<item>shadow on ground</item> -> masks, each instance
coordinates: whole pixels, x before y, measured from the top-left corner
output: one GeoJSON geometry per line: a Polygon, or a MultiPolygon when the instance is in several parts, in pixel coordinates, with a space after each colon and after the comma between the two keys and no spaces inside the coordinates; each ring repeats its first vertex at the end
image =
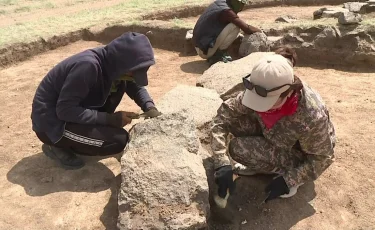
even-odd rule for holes
{"type": "Polygon", "coordinates": [[[237,188],[235,194],[229,198],[227,208],[221,209],[216,206],[211,197],[210,201],[211,207],[211,215],[209,221],[209,229],[225,230],[244,229],[275,229],[280,230],[289,229],[300,221],[314,214],[315,210],[308,202],[312,200],[316,195],[315,191],[315,187],[313,183],[309,183],[302,186],[294,197],[287,199],[279,199],[268,202],[267,204],[263,203],[265,196],[263,191],[265,187],[272,179],[272,177],[260,175],[249,177],[242,177],[236,181],[237,188]]]}
{"type": "Polygon", "coordinates": [[[209,68],[209,64],[205,61],[207,60],[197,60],[199,61],[194,61],[185,63],[180,66],[180,68],[183,72],[188,73],[203,74],[203,72],[209,68]]]}
{"type": "Polygon", "coordinates": [[[111,191],[111,195],[108,202],[103,211],[103,213],[100,218],[100,220],[103,224],[105,227],[105,229],[117,229],[117,221],[119,213],[118,208],[118,193],[121,183],[121,174],[120,174],[115,177],[111,183],[110,189],[111,191]]]}
{"type": "Polygon", "coordinates": [[[78,192],[83,192],[96,193],[110,188],[113,183],[115,176],[112,171],[103,164],[97,161],[103,158],[97,157],[83,157],[86,163],[85,167],[77,170],[66,170],[60,167],[53,161],[48,158],[42,153],[38,153],[38,154],[23,158],[7,173],[7,179],[12,183],[17,184],[22,186],[27,194],[31,196],[42,196],[53,193],[65,191],[78,192]]]}

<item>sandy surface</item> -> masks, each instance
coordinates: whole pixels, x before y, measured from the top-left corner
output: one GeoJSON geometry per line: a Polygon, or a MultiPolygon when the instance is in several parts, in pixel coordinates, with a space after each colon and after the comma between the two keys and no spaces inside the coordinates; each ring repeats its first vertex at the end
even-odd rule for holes
{"type": "MultiPolygon", "coordinates": [[[[0,192],[0,229],[114,229],[117,216],[117,191],[120,181],[120,165],[114,157],[104,159],[86,157],[86,167],[75,171],[65,171],[41,153],[41,144],[32,132],[30,116],[32,99],[37,85],[48,70],[62,59],[81,50],[99,45],[95,42],[79,42],[51,51],[6,69],[0,70],[0,192]]],[[[270,178],[256,177],[240,178],[236,197],[232,200],[231,207],[224,212],[226,217],[219,220],[231,222],[230,227],[221,224],[221,229],[374,229],[375,223],[374,215],[375,185],[374,177],[375,117],[374,73],[351,73],[328,69],[297,68],[297,74],[321,93],[329,108],[337,133],[336,161],[316,182],[302,186],[295,197],[285,200],[278,200],[264,205],[260,205],[264,195],[261,190],[270,178]]],[[[149,91],[156,101],[166,92],[179,83],[194,85],[196,77],[204,71],[206,64],[197,57],[179,57],[178,53],[156,50],[157,65],[150,69],[150,82],[149,91]]],[[[119,108],[137,112],[137,107],[127,98],[119,108]]]]}

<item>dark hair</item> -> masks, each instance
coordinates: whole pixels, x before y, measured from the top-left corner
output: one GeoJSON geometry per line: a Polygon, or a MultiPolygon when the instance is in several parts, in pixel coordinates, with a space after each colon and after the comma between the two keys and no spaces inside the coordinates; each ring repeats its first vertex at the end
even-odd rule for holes
{"type": "Polygon", "coordinates": [[[290,47],[286,46],[284,46],[276,49],[275,53],[280,55],[288,59],[292,62],[294,68],[295,64],[296,65],[298,58],[296,53],[294,49],[290,47]]]}
{"type": "Polygon", "coordinates": [[[294,82],[290,87],[289,89],[284,92],[280,95],[280,98],[285,98],[291,91],[295,91],[296,92],[300,91],[303,87],[302,81],[295,75],[294,76],[294,82]]]}

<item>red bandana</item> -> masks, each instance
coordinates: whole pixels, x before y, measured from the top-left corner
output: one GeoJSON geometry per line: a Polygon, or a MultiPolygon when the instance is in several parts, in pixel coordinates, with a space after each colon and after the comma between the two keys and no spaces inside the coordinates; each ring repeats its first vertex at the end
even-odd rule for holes
{"type": "Polygon", "coordinates": [[[297,93],[293,93],[285,102],[282,107],[264,112],[256,112],[258,113],[267,129],[271,129],[279,120],[285,116],[288,116],[292,115],[296,112],[298,105],[298,101],[299,97],[297,93]]]}

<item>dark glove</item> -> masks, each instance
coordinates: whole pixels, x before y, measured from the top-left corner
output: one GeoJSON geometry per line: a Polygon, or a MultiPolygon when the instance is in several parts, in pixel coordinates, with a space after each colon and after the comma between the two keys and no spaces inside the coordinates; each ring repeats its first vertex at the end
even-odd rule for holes
{"type": "Polygon", "coordinates": [[[281,176],[279,176],[271,181],[271,183],[265,188],[265,192],[269,195],[268,196],[265,201],[266,202],[277,198],[282,195],[287,194],[290,192],[290,191],[283,177],[281,176]]]}
{"type": "Polygon", "coordinates": [[[218,196],[224,199],[225,198],[227,194],[227,190],[229,189],[229,193],[231,194],[234,192],[235,188],[235,184],[233,180],[233,171],[231,165],[225,165],[215,170],[215,182],[218,186],[218,196]]]}
{"type": "Polygon", "coordinates": [[[150,109],[143,113],[143,114],[145,118],[145,119],[158,117],[158,116],[162,115],[162,113],[158,111],[156,107],[151,107],[150,109]]]}

